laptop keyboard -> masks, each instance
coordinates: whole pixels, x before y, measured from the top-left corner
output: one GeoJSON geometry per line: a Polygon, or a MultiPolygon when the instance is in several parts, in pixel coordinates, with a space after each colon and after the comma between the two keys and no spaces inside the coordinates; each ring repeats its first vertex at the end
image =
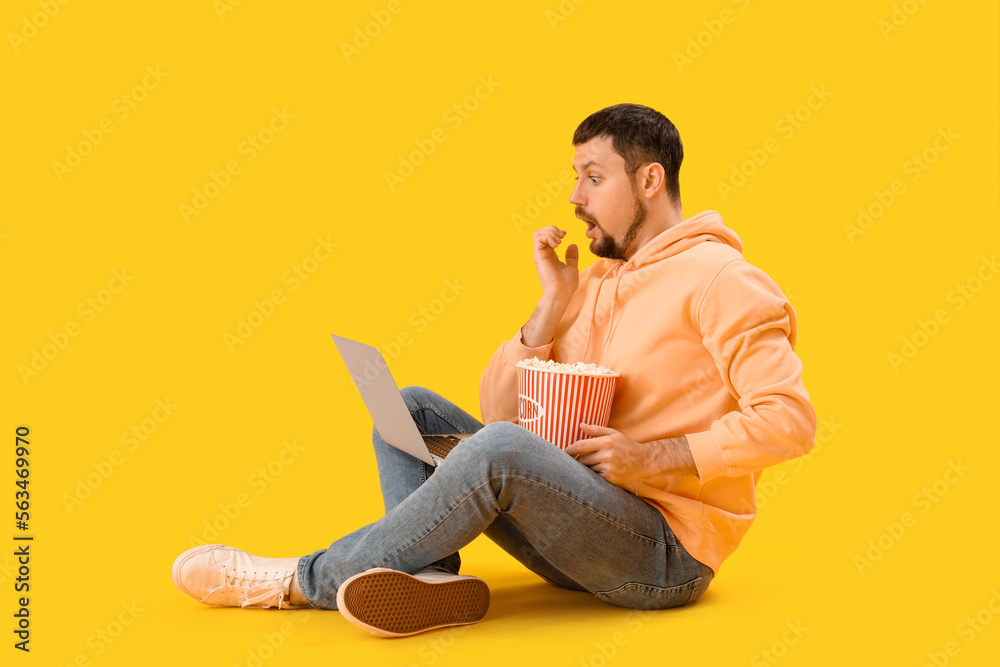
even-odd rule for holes
{"type": "Polygon", "coordinates": [[[423,435],[423,439],[428,449],[432,454],[441,458],[445,458],[448,454],[461,440],[453,436],[445,436],[441,435],[433,436],[423,435]]]}

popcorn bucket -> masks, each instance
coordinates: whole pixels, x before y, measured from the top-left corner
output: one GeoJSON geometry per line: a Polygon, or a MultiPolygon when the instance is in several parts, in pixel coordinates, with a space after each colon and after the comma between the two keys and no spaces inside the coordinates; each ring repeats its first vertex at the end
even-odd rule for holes
{"type": "Polygon", "coordinates": [[[547,369],[529,368],[518,365],[519,425],[562,449],[576,441],[590,436],[583,433],[579,426],[580,422],[607,426],[618,375],[573,373],[547,369]]]}

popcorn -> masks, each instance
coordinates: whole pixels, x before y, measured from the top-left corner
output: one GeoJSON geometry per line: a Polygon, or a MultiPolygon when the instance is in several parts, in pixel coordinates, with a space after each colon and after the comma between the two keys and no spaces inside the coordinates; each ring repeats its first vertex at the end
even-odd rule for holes
{"type": "Polygon", "coordinates": [[[541,360],[536,357],[529,359],[521,360],[517,365],[518,368],[525,368],[577,375],[600,376],[608,376],[619,377],[620,373],[599,365],[591,363],[577,362],[570,364],[556,362],[552,360],[541,360]]]}

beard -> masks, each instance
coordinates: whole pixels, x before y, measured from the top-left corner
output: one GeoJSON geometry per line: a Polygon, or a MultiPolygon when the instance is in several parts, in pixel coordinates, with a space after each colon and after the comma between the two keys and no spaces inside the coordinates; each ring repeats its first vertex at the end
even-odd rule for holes
{"type": "Polygon", "coordinates": [[[592,240],[589,249],[595,256],[616,260],[627,260],[626,251],[636,237],[647,217],[647,210],[633,187],[634,205],[633,220],[620,243],[601,230],[598,238],[592,240]]]}

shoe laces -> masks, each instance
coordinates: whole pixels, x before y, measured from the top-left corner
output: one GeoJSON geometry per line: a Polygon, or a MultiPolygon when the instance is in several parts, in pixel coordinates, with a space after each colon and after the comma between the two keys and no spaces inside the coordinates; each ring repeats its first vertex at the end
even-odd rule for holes
{"type": "Polygon", "coordinates": [[[229,568],[222,566],[222,572],[224,581],[223,586],[226,594],[239,592],[240,607],[276,607],[280,609],[284,606],[290,606],[285,599],[292,573],[286,569],[278,568],[271,570],[258,570],[245,567],[229,568]]]}

